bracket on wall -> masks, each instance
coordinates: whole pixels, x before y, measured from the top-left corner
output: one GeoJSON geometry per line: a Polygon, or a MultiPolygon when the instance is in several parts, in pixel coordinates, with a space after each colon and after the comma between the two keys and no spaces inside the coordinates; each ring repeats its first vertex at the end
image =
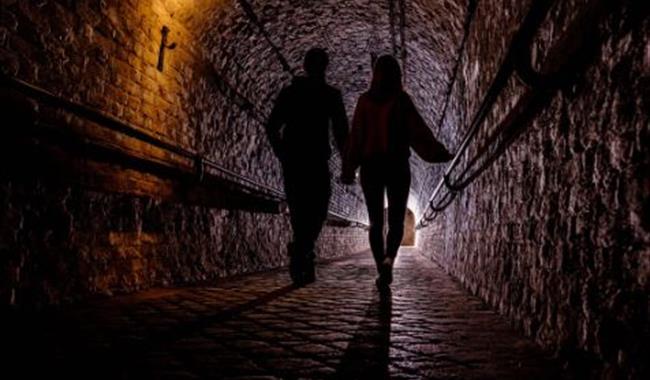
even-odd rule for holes
{"type": "Polygon", "coordinates": [[[166,49],[171,50],[175,49],[177,45],[176,43],[167,44],[167,40],[170,30],[167,26],[163,26],[161,32],[162,37],[161,38],[161,42],[159,51],[159,55],[157,69],[162,72],[164,67],[164,57],[166,49]]]}

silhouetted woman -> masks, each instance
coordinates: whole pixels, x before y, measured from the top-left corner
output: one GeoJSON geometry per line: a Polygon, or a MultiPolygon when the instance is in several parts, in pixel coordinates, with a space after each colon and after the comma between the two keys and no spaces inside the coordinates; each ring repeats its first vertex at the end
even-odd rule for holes
{"type": "Polygon", "coordinates": [[[385,290],[392,281],[392,267],[403,237],[404,221],[411,180],[409,160],[411,147],[427,162],[444,162],[451,158],[449,153],[434,137],[415,107],[408,94],[403,90],[401,70],[396,59],[389,55],[385,55],[376,60],[370,89],[360,96],[355,110],[352,127],[346,146],[341,181],[349,185],[354,181],[356,169],[360,166],[360,180],[367,206],[370,222],[369,241],[379,274],[377,285],[385,290]],[[383,235],[384,217],[384,198],[386,194],[388,204],[388,231],[385,244],[383,235]]]}

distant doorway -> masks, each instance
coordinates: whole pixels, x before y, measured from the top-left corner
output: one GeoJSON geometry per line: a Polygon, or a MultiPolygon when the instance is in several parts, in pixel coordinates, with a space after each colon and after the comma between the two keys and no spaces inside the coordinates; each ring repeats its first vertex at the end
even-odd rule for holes
{"type": "MultiPolygon", "coordinates": [[[[415,216],[413,212],[409,209],[407,209],[404,222],[404,232],[401,244],[401,246],[406,246],[410,247],[415,246],[416,229],[415,228],[415,216]]],[[[388,228],[387,223],[384,223],[384,236],[386,236],[388,228]]],[[[387,207],[384,211],[384,217],[387,221],[387,207]]]]}
{"type": "Polygon", "coordinates": [[[416,231],[415,226],[415,216],[413,212],[409,209],[407,209],[405,218],[404,227],[404,233],[403,238],[401,244],[403,246],[415,246],[416,231]]]}

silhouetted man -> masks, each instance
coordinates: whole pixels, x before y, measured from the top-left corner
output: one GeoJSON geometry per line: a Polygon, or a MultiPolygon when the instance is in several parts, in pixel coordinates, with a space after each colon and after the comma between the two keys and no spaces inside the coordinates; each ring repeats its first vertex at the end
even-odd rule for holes
{"type": "Polygon", "coordinates": [[[314,256],[314,246],[327,216],[330,194],[330,176],[328,163],[331,153],[329,128],[331,124],[337,147],[342,153],[348,131],[348,122],[340,91],[326,83],[325,74],[328,63],[327,53],[323,49],[313,48],[307,52],[304,62],[306,77],[296,77],[291,84],[280,92],[267,125],[267,132],[274,152],[282,164],[286,197],[290,211],[293,239],[288,248],[290,259],[290,275],[295,285],[303,285],[315,281],[314,256]]]}

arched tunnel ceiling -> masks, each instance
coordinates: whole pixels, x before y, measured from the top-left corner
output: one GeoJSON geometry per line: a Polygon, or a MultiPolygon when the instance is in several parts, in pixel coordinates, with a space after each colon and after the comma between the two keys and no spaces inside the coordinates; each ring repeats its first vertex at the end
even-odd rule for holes
{"type": "MultiPolygon", "coordinates": [[[[316,46],[324,47],[329,51],[331,63],[328,72],[328,81],[343,92],[348,115],[352,114],[357,97],[368,88],[371,70],[371,55],[393,53],[402,58],[402,48],[407,50],[402,62],[405,73],[405,87],[435,134],[445,140],[444,136],[448,131],[438,130],[437,122],[443,107],[443,102],[457,57],[456,52],[461,41],[468,0],[319,0],[224,0],[203,2],[201,12],[195,12],[190,22],[197,31],[208,58],[221,75],[226,78],[266,116],[279,90],[290,81],[291,76],[280,62],[283,58],[299,75],[304,53],[310,48],[316,46]],[[405,45],[400,41],[404,35],[405,45]]],[[[426,173],[431,167],[414,157],[411,201],[420,204],[430,191],[423,183],[426,173]]]]}

